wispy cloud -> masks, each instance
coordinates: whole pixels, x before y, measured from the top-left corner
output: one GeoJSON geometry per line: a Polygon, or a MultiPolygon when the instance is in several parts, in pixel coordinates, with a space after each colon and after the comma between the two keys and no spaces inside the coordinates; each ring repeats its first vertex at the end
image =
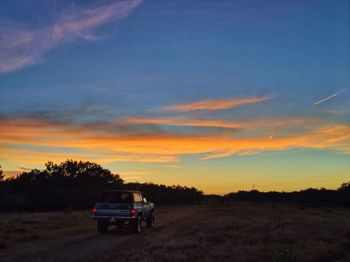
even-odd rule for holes
{"type": "Polygon", "coordinates": [[[121,175],[126,176],[143,175],[148,175],[152,173],[149,171],[143,171],[137,170],[135,171],[121,171],[117,172],[121,175]]]}
{"type": "Polygon", "coordinates": [[[121,176],[121,178],[127,181],[128,182],[136,181],[140,182],[142,181],[146,182],[149,178],[149,175],[152,175],[152,172],[148,171],[120,171],[116,172],[121,176]]]}
{"type": "Polygon", "coordinates": [[[254,104],[263,102],[271,99],[271,96],[260,96],[256,97],[244,98],[220,99],[212,99],[204,100],[188,103],[169,106],[164,106],[159,109],[165,111],[187,112],[192,111],[197,111],[201,110],[206,111],[210,111],[223,110],[249,104],[254,104]]]}
{"type": "Polygon", "coordinates": [[[3,161],[15,161],[18,165],[41,164],[46,161],[62,161],[68,158],[96,161],[103,164],[117,161],[167,163],[178,163],[183,155],[200,155],[203,159],[207,159],[227,157],[235,154],[244,155],[250,155],[268,151],[281,151],[296,148],[301,148],[335,150],[346,153],[350,153],[350,128],[349,124],[329,123],[320,123],[300,132],[283,132],[272,139],[268,139],[265,132],[243,132],[234,136],[221,131],[201,134],[188,132],[184,133],[178,132],[159,132],[155,129],[153,133],[144,133],[142,128],[139,133],[118,132],[106,125],[84,125],[76,123],[61,123],[49,122],[42,119],[27,119],[23,118],[12,119],[0,118],[0,154],[3,161]]]}
{"type": "Polygon", "coordinates": [[[205,118],[200,118],[184,117],[180,117],[137,117],[133,117],[118,121],[120,123],[127,125],[148,125],[146,124],[155,125],[175,126],[190,127],[211,127],[216,128],[239,129],[252,129],[256,128],[263,129],[261,128],[268,129],[274,132],[287,127],[292,127],[299,126],[306,123],[310,124],[313,123],[318,122],[318,119],[313,118],[301,117],[291,117],[269,118],[256,118],[245,120],[238,120],[236,121],[228,119],[216,119],[216,120],[205,118]]]}
{"type": "Polygon", "coordinates": [[[222,121],[203,119],[195,119],[184,117],[161,117],[157,118],[139,117],[133,117],[120,121],[128,125],[143,125],[148,124],[161,125],[176,126],[199,127],[209,127],[228,128],[232,129],[239,128],[245,128],[245,123],[238,122],[232,121],[222,121]]]}
{"type": "Polygon", "coordinates": [[[314,105],[318,105],[331,99],[342,93],[346,91],[344,88],[343,90],[342,90],[331,95],[325,98],[314,103],[314,105]]]}
{"type": "Polygon", "coordinates": [[[33,169],[25,167],[17,166],[20,170],[27,171],[29,171],[33,169]]]}
{"type": "Polygon", "coordinates": [[[92,6],[84,8],[67,9],[62,11],[58,16],[54,24],[52,25],[36,29],[31,29],[25,28],[16,23],[4,23],[0,24],[0,73],[4,73],[19,69],[34,64],[39,63],[47,52],[59,45],[78,39],[94,40],[93,32],[101,26],[114,21],[118,21],[128,16],[143,0],[122,0],[108,4],[97,6],[92,6]]]}

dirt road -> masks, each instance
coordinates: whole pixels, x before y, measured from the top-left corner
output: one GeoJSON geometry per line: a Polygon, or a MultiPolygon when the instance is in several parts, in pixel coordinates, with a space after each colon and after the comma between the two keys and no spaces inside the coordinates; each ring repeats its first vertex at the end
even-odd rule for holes
{"type": "MultiPolygon", "coordinates": [[[[0,249],[0,262],[11,261],[50,261],[54,262],[69,261],[80,261],[90,259],[104,255],[110,251],[118,249],[123,244],[136,242],[142,239],[139,235],[133,235],[127,228],[123,229],[117,229],[113,227],[109,230],[108,234],[100,235],[96,232],[94,220],[87,224],[83,228],[79,228],[70,232],[66,232],[36,240],[34,236],[32,241],[21,243],[17,243],[15,247],[4,248],[0,249]]],[[[155,230],[165,227],[176,221],[184,220],[188,217],[193,215],[200,210],[195,207],[178,206],[180,207],[160,208],[156,214],[157,224],[155,230]],[[176,212],[171,212],[175,210],[176,208],[176,212]]],[[[154,229],[148,229],[143,227],[142,235],[151,234],[154,229]]],[[[82,221],[76,221],[77,224],[82,221]]],[[[86,219],[90,219],[87,215],[86,219]]]]}

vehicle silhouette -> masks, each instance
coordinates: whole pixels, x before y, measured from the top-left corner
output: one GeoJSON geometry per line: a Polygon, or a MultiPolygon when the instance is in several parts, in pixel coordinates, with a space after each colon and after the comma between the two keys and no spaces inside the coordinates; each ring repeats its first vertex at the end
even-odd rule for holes
{"type": "Polygon", "coordinates": [[[146,221],[146,226],[150,228],[154,227],[155,222],[154,203],[147,201],[142,192],[131,190],[110,190],[102,193],[102,194],[99,200],[95,205],[91,218],[97,221],[97,229],[99,233],[107,233],[109,225],[115,225],[119,227],[126,225],[131,226],[133,233],[139,233],[142,229],[142,222],[146,221]]]}

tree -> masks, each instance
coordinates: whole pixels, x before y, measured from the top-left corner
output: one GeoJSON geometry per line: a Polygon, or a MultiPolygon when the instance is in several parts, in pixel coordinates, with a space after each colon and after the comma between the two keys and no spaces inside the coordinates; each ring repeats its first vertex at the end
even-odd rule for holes
{"type": "Polygon", "coordinates": [[[36,169],[23,173],[5,184],[7,193],[11,197],[12,201],[8,201],[8,203],[13,203],[13,206],[18,206],[17,200],[13,198],[14,194],[22,197],[20,205],[23,209],[52,209],[72,207],[77,208],[90,208],[103,190],[113,187],[117,188],[123,186],[123,180],[117,175],[112,174],[110,170],[106,169],[95,163],[80,161],[67,160],[59,164],[48,162],[45,165],[46,168],[42,170],[36,169]]]}
{"type": "Polygon", "coordinates": [[[350,182],[345,182],[347,183],[343,183],[338,190],[341,191],[350,191],[350,182]]]}
{"type": "Polygon", "coordinates": [[[3,181],[4,177],[4,176],[1,165],[0,166],[0,181],[3,181]]]}
{"type": "Polygon", "coordinates": [[[77,184],[86,183],[109,184],[122,184],[123,181],[118,174],[112,174],[110,170],[102,168],[101,166],[96,163],[70,160],[66,160],[65,162],[58,164],[51,162],[47,162],[45,165],[48,176],[59,182],[63,180],[68,181],[74,182],[77,184]]]}

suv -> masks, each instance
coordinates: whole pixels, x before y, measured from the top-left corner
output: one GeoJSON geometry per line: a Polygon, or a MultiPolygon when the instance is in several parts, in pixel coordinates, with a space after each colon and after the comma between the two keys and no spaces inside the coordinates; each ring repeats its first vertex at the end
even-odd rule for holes
{"type": "Polygon", "coordinates": [[[147,227],[152,228],[155,222],[154,209],[154,205],[152,202],[148,202],[144,197],[142,192],[130,190],[110,190],[102,193],[99,201],[95,205],[91,218],[97,221],[97,229],[99,233],[107,233],[109,225],[118,225],[116,226],[130,225],[134,233],[138,233],[141,232],[141,227],[142,221],[146,221],[147,227]]]}

